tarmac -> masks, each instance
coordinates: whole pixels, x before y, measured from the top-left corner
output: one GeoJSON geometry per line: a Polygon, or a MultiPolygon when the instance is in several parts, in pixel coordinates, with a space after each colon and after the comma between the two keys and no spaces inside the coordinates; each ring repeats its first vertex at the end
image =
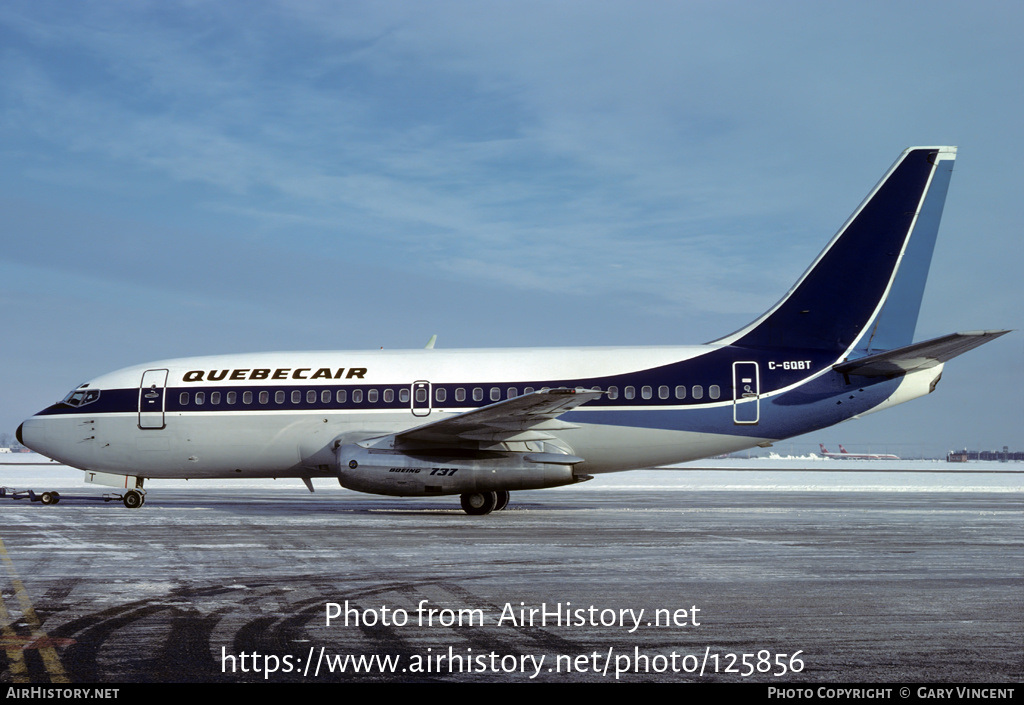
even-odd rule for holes
{"type": "Polygon", "coordinates": [[[514,493],[509,508],[480,518],[463,515],[456,498],[396,499],[356,494],[322,479],[311,495],[297,481],[150,483],[146,506],[130,511],[117,502],[75,501],[105,491],[76,483],[80,473],[52,468],[0,469],[0,484],[60,490],[59,505],[0,498],[0,683],[300,682],[540,682],[1021,683],[1024,672],[1024,492],[1019,465],[986,464],[1000,473],[948,474],[944,463],[916,472],[814,472],[782,459],[769,467],[633,471],[554,490],[514,493]]]}

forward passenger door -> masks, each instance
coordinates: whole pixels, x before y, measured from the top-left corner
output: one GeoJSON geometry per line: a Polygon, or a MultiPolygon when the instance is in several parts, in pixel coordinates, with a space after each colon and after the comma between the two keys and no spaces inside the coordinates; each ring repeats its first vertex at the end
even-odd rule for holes
{"type": "Polygon", "coordinates": [[[166,385],[168,369],[146,370],[142,377],[139,390],[138,425],[140,429],[163,429],[165,425],[165,407],[166,385]]]}

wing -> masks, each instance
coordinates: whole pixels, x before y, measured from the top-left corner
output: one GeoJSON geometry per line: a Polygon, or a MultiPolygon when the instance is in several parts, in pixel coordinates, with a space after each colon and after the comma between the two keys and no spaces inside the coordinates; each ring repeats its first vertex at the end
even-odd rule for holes
{"type": "Polygon", "coordinates": [[[600,396],[603,392],[596,390],[557,388],[545,389],[437,420],[402,432],[337,446],[336,453],[339,482],[346,488],[373,493],[400,496],[423,496],[537,489],[561,486],[589,480],[590,476],[576,473],[575,466],[585,461],[574,454],[550,432],[577,427],[558,419],[560,415],[600,396]]]}
{"type": "Polygon", "coordinates": [[[991,330],[956,333],[838,364],[833,367],[838,373],[870,377],[897,376],[917,370],[936,366],[1009,332],[1008,330],[991,330]]]}
{"type": "Polygon", "coordinates": [[[463,445],[469,442],[482,442],[493,443],[549,440],[555,437],[547,432],[577,427],[573,424],[558,420],[558,416],[602,395],[603,391],[560,388],[538,391],[495,403],[450,417],[444,418],[395,434],[394,439],[396,448],[422,444],[435,445],[463,445]]]}

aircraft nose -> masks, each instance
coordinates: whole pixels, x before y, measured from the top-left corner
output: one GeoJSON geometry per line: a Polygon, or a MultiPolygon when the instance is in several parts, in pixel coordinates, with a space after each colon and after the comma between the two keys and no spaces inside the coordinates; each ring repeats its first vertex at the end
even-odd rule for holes
{"type": "Polygon", "coordinates": [[[54,454],[60,455],[64,452],[60,449],[66,445],[60,428],[48,428],[50,424],[47,417],[41,417],[37,415],[24,420],[16,430],[16,438],[21,445],[30,450],[54,459],[54,454]]]}
{"type": "Polygon", "coordinates": [[[18,427],[15,434],[19,444],[34,451],[39,452],[38,446],[38,442],[44,439],[45,435],[42,431],[39,420],[34,417],[23,421],[18,427]]]}

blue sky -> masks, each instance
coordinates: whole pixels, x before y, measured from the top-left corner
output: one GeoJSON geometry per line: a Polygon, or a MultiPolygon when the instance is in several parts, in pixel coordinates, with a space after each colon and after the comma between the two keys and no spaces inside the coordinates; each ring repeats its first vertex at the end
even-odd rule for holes
{"type": "MultiPolygon", "coordinates": [[[[131,2],[4,2],[0,9],[0,294],[5,324],[0,355],[0,430],[4,433],[87,378],[130,364],[174,356],[262,350],[420,347],[436,332],[440,348],[701,343],[737,329],[778,300],[905,146],[955,143],[960,149],[916,339],[978,328],[1024,328],[1020,135],[1023,8],[1013,3],[704,3],[516,2],[131,2]]],[[[949,364],[936,395],[805,439],[903,452],[941,452],[952,446],[1024,448],[1024,337],[1018,331],[949,364]]]]}

